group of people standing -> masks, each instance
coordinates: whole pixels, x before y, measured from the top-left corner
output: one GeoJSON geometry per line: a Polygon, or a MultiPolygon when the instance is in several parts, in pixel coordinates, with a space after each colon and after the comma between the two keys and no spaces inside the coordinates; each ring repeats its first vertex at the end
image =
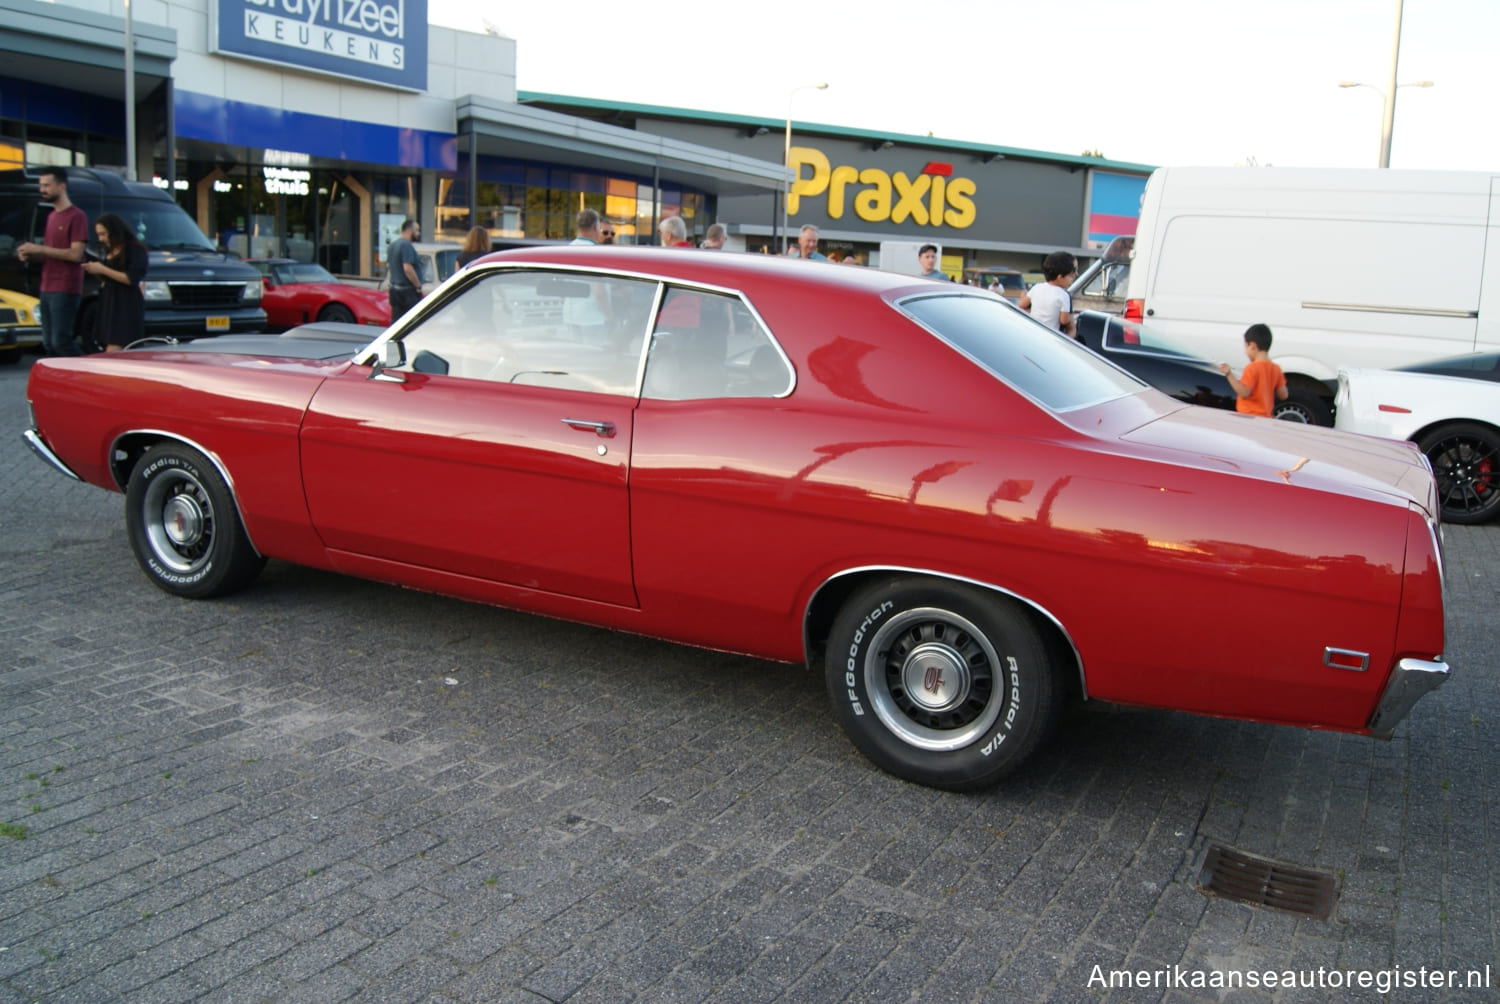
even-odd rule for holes
{"type": "Polygon", "coordinates": [[[15,249],[22,262],[40,261],[39,294],[44,349],[49,355],[76,356],[91,350],[119,351],[144,336],[144,300],[141,286],[149,264],[148,251],[121,217],[110,212],[99,215],[92,228],[103,258],[88,251],[88,221],[85,212],[69,200],[67,169],[56,166],[41,169],[38,183],[40,199],[53,207],[46,221],[42,243],[25,242],[15,249]],[[90,331],[78,332],[76,325],[86,274],[99,280],[100,286],[90,331]],[[87,347],[79,335],[92,341],[87,347]]]}

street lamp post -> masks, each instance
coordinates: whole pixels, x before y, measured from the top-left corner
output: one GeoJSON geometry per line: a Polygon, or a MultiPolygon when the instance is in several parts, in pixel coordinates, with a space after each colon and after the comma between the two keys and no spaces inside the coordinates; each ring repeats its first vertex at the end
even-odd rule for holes
{"type": "Polygon", "coordinates": [[[1435,82],[1428,80],[1395,85],[1389,93],[1373,85],[1355,81],[1340,81],[1338,86],[1342,88],[1351,88],[1366,87],[1381,95],[1384,109],[1382,135],[1378,165],[1382,168],[1389,168],[1394,112],[1394,91],[1400,87],[1431,88],[1435,82]]]}
{"type": "MultiPolygon", "coordinates": [[[[125,33],[123,57],[124,61],[124,93],[126,154],[125,179],[132,181],[136,180],[135,91],[134,50],[133,24],[130,0],[124,0],[125,33]]],[[[174,151],[168,150],[167,155],[170,160],[174,155],[174,151]]]]}
{"type": "Polygon", "coordinates": [[[825,82],[816,84],[804,85],[792,89],[788,97],[788,108],[785,129],[784,156],[784,189],[782,203],[782,228],[783,249],[781,253],[785,254],[790,248],[788,225],[788,202],[793,182],[790,172],[790,149],[792,114],[792,99],[799,91],[808,89],[825,90],[829,85],[825,82]]]}
{"type": "Polygon", "coordinates": [[[1432,87],[1433,81],[1426,81],[1403,85],[1397,84],[1397,77],[1403,14],[1403,0],[1396,0],[1395,29],[1387,90],[1382,91],[1372,85],[1351,81],[1340,82],[1339,86],[1347,88],[1365,86],[1381,94],[1383,99],[1383,112],[1382,135],[1378,166],[1386,169],[1389,165],[1397,88],[1403,86],[1432,87]]]}

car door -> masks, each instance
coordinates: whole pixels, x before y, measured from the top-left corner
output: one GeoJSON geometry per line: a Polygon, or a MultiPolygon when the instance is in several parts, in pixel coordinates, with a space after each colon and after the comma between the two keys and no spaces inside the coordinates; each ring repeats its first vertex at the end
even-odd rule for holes
{"type": "Polygon", "coordinates": [[[414,318],[397,334],[404,361],[387,371],[358,364],[325,382],[309,405],[302,433],[302,470],[311,520],[329,549],[628,607],[637,604],[632,580],[627,491],[634,417],[644,337],[657,286],[645,280],[523,269],[486,269],[414,318]]]}

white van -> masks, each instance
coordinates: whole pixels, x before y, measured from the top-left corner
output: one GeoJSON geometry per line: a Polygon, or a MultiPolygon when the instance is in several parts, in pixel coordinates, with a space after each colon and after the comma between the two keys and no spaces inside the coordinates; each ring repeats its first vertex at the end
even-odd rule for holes
{"type": "Polygon", "coordinates": [[[1153,173],[1146,186],[1128,285],[1127,318],[1143,321],[1190,353],[1239,367],[1243,362],[1243,332],[1251,323],[1268,323],[1273,333],[1272,357],[1285,371],[1293,400],[1302,405],[1309,420],[1328,425],[1339,366],[1386,368],[1500,346],[1500,173],[1390,170],[1386,169],[1162,168],[1153,173]]]}

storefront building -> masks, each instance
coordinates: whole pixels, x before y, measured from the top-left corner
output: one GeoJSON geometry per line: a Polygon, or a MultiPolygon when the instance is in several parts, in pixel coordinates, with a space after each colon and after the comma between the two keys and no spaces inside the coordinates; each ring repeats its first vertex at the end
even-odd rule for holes
{"type": "Polygon", "coordinates": [[[112,0],[108,17],[93,3],[0,0],[0,14],[12,28],[0,36],[0,168],[57,164],[116,168],[170,190],[208,236],[233,253],[320,262],[337,274],[381,275],[385,249],[405,218],[419,219],[427,239],[461,241],[472,225],[484,226],[494,239],[521,242],[572,238],[577,211],[592,206],[614,221],[623,241],[652,242],[660,217],[678,213],[699,236],[713,220],[719,200],[775,192],[784,184],[780,157],[768,161],[516,104],[514,40],[428,25],[426,0],[370,0],[358,5],[292,0],[189,0],[185,3],[135,3],[128,23],[122,1],[112,0]],[[134,144],[126,142],[126,39],[133,41],[134,144]]]}
{"type": "Polygon", "coordinates": [[[1149,166],[794,122],[793,183],[784,201],[783,121],[518,92],[515,41],[427,24],[427,0],[371,0],[349,5],[309,0],[136,0],[130,21],[123,0],[70,0],[0,0],[0,168],[52,164],[112,167],[167,188],[217,244],[243,257],[282,256],[321,263],[339,275],[383,275],[385,249],[405,218],[418,219],[428,240],[460,241],[477,224],[505,244],[571,239],[579,209],[594,208],[613,222],[621,242],[653,243],[660,218],[680,214],[695,241],[714,220],[728,224],[732,247],[770,251],[806,222],[821,228],[824,250],[879,263],[882,242],[930,242],[942,247],[945,270],[992,264],[1032,270],[1047,252],[1063,248],[1087,258],[1116,235],[1132,233],[1149,166]],[[133,53],[133,87],[126,87],[126,39],[133,53]],[[126,140],[127,111],[133,111],[134,136],[126,140]]]}
{"type": "MultiPolygon", "coordinates": [[[[1114,236],[1133,235],[1141,198],[1152,166],[1004,147],[796,122],[792,123],[790,162],[795,176],[785,207],[790,235],[781,234],[782,205],[779,193],[763,193],[720,199],[717,214],[745,250],[779,248],[806,223],[819,227],[824,250],[855,254],[855,259],[900,269],[899,263],[877,261],[882,242],[932,243],[942,247],[944,261],[969,266],[1007,265],[1031,271],[1048,252],[1065,249],[1084,259],[1098,255],[1114,236]]],[[[781,161],[786,141],[786,122],[522,91],[519,99],[525,104],[577,116],[590,116],[645,132],[764,160],[781,161]]]]}

